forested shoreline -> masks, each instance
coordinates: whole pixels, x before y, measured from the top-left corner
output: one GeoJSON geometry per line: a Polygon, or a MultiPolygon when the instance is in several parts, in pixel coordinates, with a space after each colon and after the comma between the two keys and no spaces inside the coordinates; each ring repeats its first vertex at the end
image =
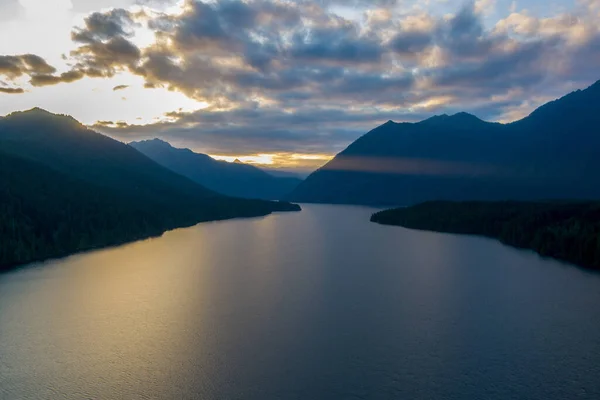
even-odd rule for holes
{"type": "Polygon", "coordinates": [[[64,256],[87,250],[110,246],[159,235],[174,228],[191,226],[201,222],[241,217],[263,216],[275,211],[299,211],[299,206],[289,203],[235,198],[219,194],[159,165],[130,146],[91,130],[69,116],[57,115],[38,108],[23,112],[16,112],[0,119],[0,270],[23,264],[64,256]]]}
{"type": "Polygon", "coordinates": [[[117,245],[137,240],[158,236],[168,230],[195,225],[200,222],[229,219],[236,217],[252,217],[268,215],[273,211],[287,211],[300,210],[299,206],[286,203],[245,200],[221,196],[205,199],[173,197],[170,201],[160,201],[154,198],[142,199],[85,182],[31,161],[0,152],[0,271],[9,269],[18,265],[60,257],[88,250],[117,245]]]}
{"type": "Polygon", "coordinates": [[[504,243],[515,247],[534,250],[541,255],[572,263],[590,269],[600,270],[600,202],[564,201],[530,202],[452,202],[439,201],[422,203],[414,206],[381,211],[372,215],[371,221],[387,225],[395,225],[413,229],[462,234],[480,235],[497,239],[504,243]]]}

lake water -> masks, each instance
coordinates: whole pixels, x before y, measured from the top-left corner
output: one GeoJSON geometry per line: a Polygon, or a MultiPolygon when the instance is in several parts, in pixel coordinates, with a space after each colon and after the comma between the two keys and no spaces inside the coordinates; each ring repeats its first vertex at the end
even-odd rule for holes
{"type": "Polygon", "coordinates": [[[303,212],[272,215],[265,218],[208,223],[166,233],[163,237],[58,260],[0,275],[0,399],[6,399],[343,399],[600,399],[600,276],[483,238],[415,231],[369,223],[370,208],[306,205],[303,212]]]}

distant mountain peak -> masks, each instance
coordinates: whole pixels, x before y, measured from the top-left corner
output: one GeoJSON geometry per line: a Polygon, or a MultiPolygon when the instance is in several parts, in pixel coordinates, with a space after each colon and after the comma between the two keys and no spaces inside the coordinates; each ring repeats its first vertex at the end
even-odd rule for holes
{"type": "Polygon", "coordinates": [[[467,112],[459,112],[451,116],[453,118],[462,118],[475,119],[480,120],[479,118],[474,115],[467,112]]]}
{"type": "Polygon", "coordinates": [[[463,122],[465,122],[484,123],[485,121],[474,115],[466,112],[460,112],[450,116],[451,119],[463,122]]]}
{"type": "Polygon", "coordinates": [[[445,120],[450,117],[448,116],[450,115],[443,113],[445,114],[435,115],[420,122],[435,121],[440,121],[445,120]]]}
{"type": "Polygon", "coordinates": [[[173,147],[171,144],[161,139],[157,138],[152,138],[154,139],[149,139],[138,141],[133,141],[128,144],[147,144],[158,145],[166,147],[173,147]]]}
{"type": "Polygon", "coordinates": [[[35,107],[28,110],[20,111],[16,111],[9,114],[8,117],[31,116],[35,116],[56,117],[64,117],[73,118],[71,117],[66,115],[56,114],[50,112],[46,110],[39,107],[35,107]]]}
{"type": "Polygon", "coordinates": [[[421,123],[459,123],[463,124],[478,123],[486,123],[476,116],[472,114],[465,112],[458,112],[458,113],[451,115],[446,114],[436,115],[425,120],[421,121],[421,123]]]}
{"type": "Polygon", "coordinates": [[[56,124],[74,127],[84,127],[84,125],[70,115],[53,113],[39,107],[35,107],[31,109],[23,111],[18,111],[8,114],[5,118],[9,121],[29,121],[37,123],[44,123],[56,125],[56,124]]]}
{"type": "Polygon", "coordinates": [[[151,141],[158,143],[162,143],[170,145],[169,143],[159,138],[155,138],[148,140],[151,141]]]}
{"type": "Polygon", "coordinates": [[[242,161],[236,158],[233,163],[236,164],[244,164],[242,161]]]}
{"type": "Polygon", "coordinates": [[[149,139],[138,141],[133,141],[127,144],[135,148],[148,148],[153,149],[159,151],[184,151],[188,153],[192,153],[191,149],[183,148],[176,148],[170,143],[166,141],[159,138],[152,138],[154,139],[149,139]]]}
{"type": "Polygon", "coordinates": [[[56,115],[46,110],[39,107],[34,107],[31,109],[23,111],[23,113],[42,113],[56,115]]]}

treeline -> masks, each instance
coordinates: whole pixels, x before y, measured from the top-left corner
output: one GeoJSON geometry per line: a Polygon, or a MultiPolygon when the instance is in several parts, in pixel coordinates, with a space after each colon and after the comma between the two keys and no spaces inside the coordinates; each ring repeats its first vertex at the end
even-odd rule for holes
{"type": "Polygon", "coordinates": [[[550,202],[428,202],[409,207],[383,211],[373,214],[371,221],[383,224],[402,226],[408,228],[453,233],[482,235],[498,239],[506,244],[521,248],[532,249],[541,255],[573,263],[587,268],[600,269],[600,203],[596,202],[550,202]]]}
{"type": "Polygon", "coordinates": [[[190,226],[203,221],[266,215],[273,211],[296,210],[298,206],[287,203],[275,203],[220,197],[201,199],[183,196],[142,198],[100,186],[96,186],[40,164],[0,151],[0,270],[16,265],[62,256],[81,251],[113,245],[162,234],[166,230],[184,226],[190,226]]]}

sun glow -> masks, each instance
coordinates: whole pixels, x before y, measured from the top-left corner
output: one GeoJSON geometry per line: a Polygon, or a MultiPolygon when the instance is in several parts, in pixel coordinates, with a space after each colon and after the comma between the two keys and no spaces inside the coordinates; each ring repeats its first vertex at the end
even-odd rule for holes
{"type": "Polygon", "coordinates": [[[274,165],[274,160],[275,154],[256,154],[258,155],[236,156],[212,155],[210,156],[215,159],[230,162],[234,162],[236,159],[244,163],[253,164],[270,165],[274,165]]]}
{"type": "Polygon", "coordinates": [[[422,109],[429,110],[434,109],[438,107],[443,106],[453,101],[453,96],[436,96],[438,97],[433,97],[424,101],[419,103],[413,104],[411,108],[416,109],[422,109]]]}
{"type": "Polygon", "coordinates": [[[321,166],[330,160],[334,156],[331,154],[312,154],[290,153],[270,153],[268,154],[234,155],[209,155],[215,159],[230,162],[238,160],[244,163],[258,165],[280,168],[304,168],[313,169],[321,166]]]}

